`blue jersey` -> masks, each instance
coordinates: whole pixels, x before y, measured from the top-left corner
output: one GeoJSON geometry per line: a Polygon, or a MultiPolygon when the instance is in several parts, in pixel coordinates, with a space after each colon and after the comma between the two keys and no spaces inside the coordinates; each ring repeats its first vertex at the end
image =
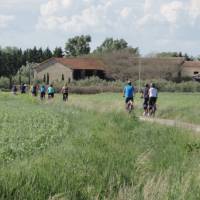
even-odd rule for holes
{"type": "Polygon", "coordinates": [[[40,92],[43,93],[47,92],[46,91],[46,88],[42,86],[40,88],[40,92]]]}
{"type": "Polygon", "coordinates": [[[130,85],[126,85],[124,88],[124,94],[126,98],[132,98],[134,95],[134,87],[130,85]]]}

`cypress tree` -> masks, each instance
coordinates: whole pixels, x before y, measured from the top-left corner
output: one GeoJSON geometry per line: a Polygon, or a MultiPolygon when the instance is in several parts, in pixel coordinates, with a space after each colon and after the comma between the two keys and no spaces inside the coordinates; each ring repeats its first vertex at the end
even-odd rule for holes
{"type": "Polygon", "coordinates": [[[64,74],[62,74],[62,81],[64,81],[64,74]]]}
{"type": "Polygon", "coordinates": [[[46,74],[44,74],[43,81],[45,84],[46,82],[46,74]]]}
{"type": "Polygon", "coordinates": [[[49,73],[47,73],[47,82],[45,83],[49,84],[49,73]]]}

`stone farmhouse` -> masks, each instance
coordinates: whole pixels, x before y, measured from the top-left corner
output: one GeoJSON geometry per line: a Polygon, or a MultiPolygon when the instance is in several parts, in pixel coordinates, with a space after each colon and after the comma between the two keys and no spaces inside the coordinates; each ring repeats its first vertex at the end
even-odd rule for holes
{"type": "Polygon", "coordinates": [[[105,71],[104,67],[105,67],[103,62],[99,60],[91,58],[56,58],[52,57],[54,58],[49,59],[38,65],[34,68],[34,79],[37,80],[44,80],[44,77],[49,77],[49,82],[58,81],[64,80],[69,82],[73,80],[77,80],[87,78],[85,77],[97,76],[103,79],[105,75],[104,71],[105,71]]]}
{"type": "Polygon", "coordinates": [[[183,78],[189,77],[188,78],[200,77],[200,61],[187,61],[183,58],[176,57],[178,58],[144,58],[140,59],[140,61],[136,59],[135,62],[136,65],[140,65],[138,64],[140,63],[142,67],[142,70],[146,72],[155,70],[156,72],[160,71],[161,74],[172,75],[170,76],[175,77],[179,76],[183,78]]]}
{"type": "Polygon", "coordinates": [[[200,61],[185,61],[183,65],[182,72],[182,76],[184,77],[188,77],[186,76],[192,77],[198,75],[200,75],[200,61]]]}
{"type": "MultiPolygon", "coordinates": [[[[93,76],[97,76],[102,79],[109,77],[105,77],[109,74],[108,71],[112,71],[112,76],[117,68],[116,63],[112,61],[112,63],[107,63],[95,58],[51,58],[38,65],[34,69],[34,80],[44,80],[48,75],[49,82],[58,81],[63,80],[69,82],[74,80],[78,80],[86,78],[93,76]],[[113,66],[114,71],[111,70],[110,65],[114,65],[113,66]]],[[[195,79],[200,79],[200,61],[187,61],[183,58],[132,58],[130,62],[129,66],[125,71],[126,74],[123,76],[127,77],[127,73],[132,75],[132,77],[138,78],[139,65],[141,66],[141,70],[142,78],[146,79],[159,78],[163,77],[165,78],[176,77],[183,78],[187,77],[195,79]]],[[[119,70],[115,73],[124,73],[124,72],[119,70]]]]}

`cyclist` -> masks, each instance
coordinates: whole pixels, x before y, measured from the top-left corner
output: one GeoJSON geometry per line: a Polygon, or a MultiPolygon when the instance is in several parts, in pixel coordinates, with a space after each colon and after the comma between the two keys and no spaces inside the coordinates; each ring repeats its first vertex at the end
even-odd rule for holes
{"type": "Polygon", "coordinates": [[[26,84],[24,83],[20,86],[21,94],[25,94],[26,92],[26,84]]]}
{"type": "Polygon", "coordinates": [[[17,86],[15,85],[13,85],[12,90],[13,94],[16,95],[17,93],[17,86]]]}
{"type": "Polygon", "coordinates": [[[54,98],[55,88],[54,90],[52,83],[48,88],[47,90],[48,94],[48,99],[54,98]]]}
{"type": "Polygon", "coordinates": [[[62,88],[61,93],[62,91],[63,97],[63,101],[67,101],[68,99],[68,91],[69,93],[67,82],[62,88]]]}
{"type": "Polygon", "coordinates": [[[153,115],[151,114],[155,113],[156,109],[156,103],[158,96],[158,90],[156,88],[154,83],[151,83],[149,91],[149,115],[153,115]]]}
{"type": "Polygon", "coordinates": [[[32,96],[36,97],[37,95],[37,87],[35,83],[32,87],[31,85],[31,90],[32,96]]]}
{"type": "Polygon", "coordinates": [[[143,90],[143,98],[144,100],[143,105],[144,111],[143,116],[147,116],[148,112],[149,97],[149,91],[150,87],[149,84],[146,84],[144,89],[143,90]]]}
{"type": "Polygon", "coordinates": [[[128,103],[129,101],[132,102],[133,105],[134,91],[135,91],[133,86],[132,85],[132,84],[130,80],[126,83],[128,84],[124,87],[124,91],[123,96],[125,97],[126,109],[128,109],[128,103]]]}
{"type": "Polygon", "coordinates": [[[45,85],[42,85],[40,88],[40,98],[41,100],[45,99],[46,90],[45,85]]]}

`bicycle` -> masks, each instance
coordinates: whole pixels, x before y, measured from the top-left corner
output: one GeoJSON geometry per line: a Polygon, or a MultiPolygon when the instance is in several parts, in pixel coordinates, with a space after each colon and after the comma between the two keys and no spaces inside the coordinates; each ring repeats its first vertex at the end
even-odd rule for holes
{"type": "Polygon", "coordinates": [[[50,100],[54,98],[54,93],[48,93],[48,100],[50,100]]]}
{"type": "Polygon", "coordinates": [[[154,106],[153,104],[151,109],[149,109],[149,116],[151,117],[155,117],[155,112],[156,114],[157,106],[155,102],[154,106]]]}
{"type": "Polygon", "coordinates": [[[126,105],[126,108],[129,114],[131,113],[134,108],[133,103],[133,101],[131,100],[129,100],[126,105]]]}
{"type": "Polygon", "coordinates": [[[67,93],[63,93],[63,100],[64,102],[68,101],[68,94],[67,93]]]}

